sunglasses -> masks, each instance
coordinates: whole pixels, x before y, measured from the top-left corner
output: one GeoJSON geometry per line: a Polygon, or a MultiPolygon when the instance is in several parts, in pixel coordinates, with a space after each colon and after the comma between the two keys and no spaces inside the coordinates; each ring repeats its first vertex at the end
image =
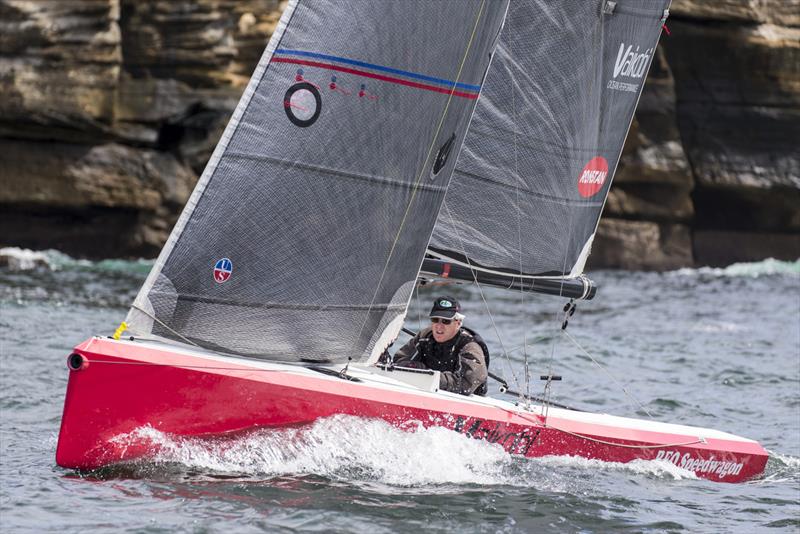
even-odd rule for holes
{"type": "Polygon", "coordinates": [[[431,317],[431,322],[434,324],[440,323],[444,325],[449,325],[454,321],[451,319],[434,318],[436,317],[432,318],[431,317]]]}

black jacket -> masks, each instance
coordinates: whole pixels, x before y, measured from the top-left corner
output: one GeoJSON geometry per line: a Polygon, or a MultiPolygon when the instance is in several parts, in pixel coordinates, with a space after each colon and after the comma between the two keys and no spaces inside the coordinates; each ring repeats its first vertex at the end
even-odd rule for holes
{"type": "Polygon", "coordinates": [[[463,328],[450,340],[444,343],[437,343],[433,337],[431,328],[429,327],[419,333],[396,352],[393,363],[398,366],[411,362],[417,365],[421,364],[426,368],[440,371],[440,389],[466,395],[473,394],[485,394],[488,369],[483,350],[470,333],[463,328]]]}

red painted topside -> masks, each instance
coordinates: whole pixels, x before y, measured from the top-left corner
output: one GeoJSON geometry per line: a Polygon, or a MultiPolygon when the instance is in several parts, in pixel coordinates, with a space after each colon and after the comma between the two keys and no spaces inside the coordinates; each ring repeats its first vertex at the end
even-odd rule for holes
{"type": "Polygon", "coordinates": [[[148,444],[119,438],[145,426],[177,436],[215,436],[261,427],[276,427],[309,423],[320,417],[342,414],[383,419],[400,427],[417,420],[424,426],[442,426],[478,439],[499,443],[509,452],[530,457],[549,455],[571,455],[617,462],[654,459],[665,460],[695,472],[699,477],[728,482],[745,480],[762,473],[769,455],[757,442],[713,430],[551,408],[544,417],[540,406],[525,410],[507,402],[489,398],[424,391],[394,379],[371,374],[368,368],[352,367],[350,374],[361,379],[361,383],[323,374],[304,367],[221,356],[197,350],[158,343],[91,338],[74,349],[85,361],[83,367],[70,373],[55,461],[65,468],[91,469],[148,455],[148,444]]]}

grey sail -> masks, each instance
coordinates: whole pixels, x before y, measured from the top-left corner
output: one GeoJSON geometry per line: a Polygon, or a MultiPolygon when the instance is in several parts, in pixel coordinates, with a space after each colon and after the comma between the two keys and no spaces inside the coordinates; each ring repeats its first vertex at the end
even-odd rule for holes
{"type": "Polygon", "coordinates": [[[157,262],[136,299],[126,321],[134,334],[168,339],[235,354],[277,360],[340,361],[365,358],[390,341],[399,330],[424,252],[474,109],[507,8],[505,1],[457,0],[385,2],[339,2],[318,0],[290,2],[221,140],[157,262]]]}
{"type": "MultiPolygon", "coordinates": [[[[474,272],[509,278],[508,287],[540,278],[573,279],[580,278],[622,149],[669,6],[669,0],[565,0],[561,1],[523,0],[512,2],[497,50],[428,250],[433,258],[469,267],[474,272]]],[[[592,288],[588,283],[583,297],[588,297],[592,288]]],[[[580,297],[583,285],[574,290],[580,297]]]]}

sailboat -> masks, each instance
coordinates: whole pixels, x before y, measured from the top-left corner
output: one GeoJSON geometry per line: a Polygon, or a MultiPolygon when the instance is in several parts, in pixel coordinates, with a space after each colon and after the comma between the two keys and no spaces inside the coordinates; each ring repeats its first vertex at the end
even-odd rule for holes
{"type": "Polygon", "coordinates": [[[597,288],[583,272],[601,213],[664,21],[668,17],[669,0],[456,0],[350,3],[292,0],[287,7],[221,139],[182,214],[119,330],[111,337],[94,337],[76,346],[68,358],[69,377],[56,455],[59,466],[87,470],[152,455],[152,441],[136,438],[136,430],[149,427],[173,436],[222,438],[261,428],[300,425],[338,414],[381,419],[402,428],[443,427],[527,457],[570,455],[607,461],[664,460],[712,481],[737,482],[762,474],[769,454],[757,442],[716,430],[572,410],[520,395],[509,400],[440,391],[438,371],[393,367],[378,360],[400,333],[418,279],[436,278],[567,298],[567,316],[574,300],[594,298],[597,288]]]}

